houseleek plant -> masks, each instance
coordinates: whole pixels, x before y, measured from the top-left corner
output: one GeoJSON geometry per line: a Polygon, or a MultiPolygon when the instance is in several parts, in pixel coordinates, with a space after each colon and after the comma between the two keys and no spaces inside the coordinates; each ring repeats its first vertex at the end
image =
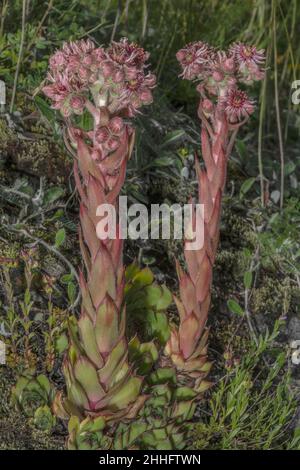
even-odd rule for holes
{"type": "Polygon", "coordinates": [[[135,263],[125,270],[122,258],[123,245],[118,228],[116,237],[102,238],[96,229],[100,220],[97,207],[108,203],[118,209],[118,196],[125,180],[126,166],[134,145],[134,129],[132,120],[142,106],[151,103],[155,77],[146,67],[149,54],[140,47],[123,38],[106,48],[96,47],[91,40],[83,40],[66,44],[51,57],[47,82],[42,90],[64,117],[64,135],[66,146],[74,157],[74,174],[80,201],[80,224],[79,237],[84,269],[80,274],[80,286],[82,297],[81,313],[78,321],[70,322],[70,345],[63,366],[67,390],[57,394],[53,407],[57,415],[69,421],[69,449],[183,449],[187,441],[188,424],[193,417],[198,401],[210,386],[207,376],[212,365],[207,356],[208,330],[206,324],[210,305],[212,274],[218,244],[222,194],[225,186],[227,164],[237,132],[254,110],[254,103],[237,84],[248,85],[263,78],[264,52],[240,43],[232,45],[228,51],[219,51],[202,42],[189,44],[177,53],[183,78],[196,82],[200,97],[198,113],[201,122],[202,168],[196,156],[195,165],[199,189],[196,201],[204,206],[202,214],[192,209],[191,228],[200,222],[204,228],[204,243],[196,250],[189,250],[190,238],[186,237],[184,244],[186,269],[176,262],[179,281],[179,295],[173,297],[179,313],[179,321],[170,325],[165,312],[173,299],[167,287],[156,284],[149,267],[141,270],[135,263]],[[136,334],[131,339],[126,336],[126,315],[139,315],[147,319],[152,337],[143,344],[136,334]]]}

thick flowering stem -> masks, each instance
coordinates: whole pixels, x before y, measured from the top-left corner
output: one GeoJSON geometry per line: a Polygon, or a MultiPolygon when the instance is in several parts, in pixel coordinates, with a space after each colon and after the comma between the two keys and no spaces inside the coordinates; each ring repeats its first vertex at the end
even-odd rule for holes
{"type": "Polygon", "coordinates": [[[211,297],[211,286],[213,270],[219,239],[219,227],[222,196],[226,181],[227,164],[238,129],[243,125],[254,110],[254,102],[247,97],[245,92],[237,88],[238,82],[248,84],[263,78],[263,71],[259,68],[264,59],[263,51],[257,51],[255,47],[250,47],[240,43],[230,47],[229,52],[217,51],[201,41],[188,45],[177,53],[177,57],[182,67],[182,76],[186,79],[199,81],[197,88],[201,96],[197,114],[201,122],[201,147],[204,166],[200,166],[197,155],[195,159],[195,165],[198,184],[198,193],[197,202],[203,205],[203,211],[201,215],[193,211],[192,224],[194,230],[198,222],[203,225],[204,240],[200,249],[194,250],[189,249],[189,240],[185,240],[184,252],[187,269],[186,273],[177,261],[177,270],[179,281],[179,298],[175,298],[180,318],[178,327],[174,325],[164,353],[175,365],[183,381],[192,385],[194,389],[200,393],[208,387],[210,383],[203,380],[209,372],[211,365],[207,358],[207,348],[208,330],[206,326],[211,297]]]}
{"type": "Polygon", "coordinates": [[[80,419],[102,417],[105,421],[116,422],[123,418],[129,419],[135,416],[145,401],[145,397],[141,393],[142,378],[135,374],[128,362],[128,343],[125,335],[124,270],[122,257],[123,245],[118,232],[118,223],[115,237],[104,237],[104,228],[98,229],[104,217],[97,210],[106,203],[117,210],[117,199],[125,179],[127,161],[130,157],[134,143],[134,130],[128,119],[134,116],[140,107],[152,101],[151,90],[155,84],[155,77],[149,73],[145,74],[145,64],[148,54],[136,45],[124,39],[108,48],[96,48],[90,40],[66,44],[51,57],[47,84],[42,91],[52,100],[53,107],[60,110],[66,121],[65,143],[74,156],[74,176],[80,200],[80,225],[79,236],[81,252],[85,270],[80,272],[80,287],[82,295],[81,313],[78,322],[70,325],[70,347],[64,361],[63,368],[66,381],[67,395],[59,394],[55,402],[56,413],[64,418],[76,416],[80,419]],[[93,124],[85,131],[78,125],[76,115],[90,115],[93,124]]]}

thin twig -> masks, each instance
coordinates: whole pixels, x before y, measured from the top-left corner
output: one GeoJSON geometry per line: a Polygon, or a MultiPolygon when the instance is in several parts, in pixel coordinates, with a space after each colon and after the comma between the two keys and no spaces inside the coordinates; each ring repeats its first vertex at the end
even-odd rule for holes
{"type": "Polygon", "coordinates": [[[53,6],[54,0],[50,0],[48,4],[47,8],[45,12],[36,29],[34,36],[27,46],[26,49],[26,51],[30,51],[31,48],[34,44],[39,33],[51,10],[53,6]]]}
{"type": "Polygon", "coordinates": [[[16,92],[18,80],[21,64],[24,46],[25,37],[26,21],[26,14],[27,0],[23,0],[22,9],[22,17],[21,36],[20,45],[18,59],[15,73],[14,82],[11,100],[10,107],[10,113],[14,112],[13,111],[16,94],[16,92]]]}
{"type": "Polygon", "coordinates": [[[110,42],[114,41],[115,36],[116,32],[118,26],[121,13],[121,9],[122,5],[120,0],[119,0],[116,14],[113,28],[110,40],[110,42]]]}
{"type": "Polygon", "coordinates": [[[278,79],[277,56],[277,46],[276,23],[276,0],[273,0],[273,31],[274,53],[274,82],[275,102],[276,116],[278,135],[279,146],[280,158],[280,168],[281,166],[280,175],[280,209],[282,210],[283,206],[284,190],[284,167],[285,161],[283,143],[282,133],[281,126],[280,109],[279,100],[278,79]]]}
{"type": "Polygon", "coordinates": [[[148,15],[148,9],[147,0],[143,0],[143,16],[142,31],[142,35],[141,36],[143,40],[146,34],[147,27],[148,15]]]}
{"type": "MultiPolygon", "coordinates": [[[[249,328],[252,337],[256,345],[258,346],[259,342],[257,337],[256,332],[252,323],[249,308],[249,288],[245,287],[244,300],[244,309],[246,318],[249,328]]],[[[253,257],[250,264],[250,272],[253,272],[254,267],[257,261],[257,260],[259,253],[259,248],[258,246],[253,257]]]]}
{"type": "Polygon", "coordinates": [[[236,137],[237,133],[238,133],[238,129],[235,129],[231,135],[226,151],[226,158],[229,158],[230,154],[231,154],[236,137]]]}
{"type": "Polygon", "coordinates": [[[1,14],[0,29],[0,37],[2,37],[4,32],[4,25],[6,16],[8,9],[8,0],[4,0],[1,10],[1,14]]]}
{"type": "Polygon", "coordinates": [[[264,185],[264,178],[265,180],[263,166],[262,151],[263,129],[264,118],[265,112],[265,103],[266,85],[267,81],[266,76],[262,83],[261,94],[261,103],[259,115],[259,119],[258,140],[258,158],[259,176],[260,186],[261,204],[263,208],[265,206],[264,185]]]}

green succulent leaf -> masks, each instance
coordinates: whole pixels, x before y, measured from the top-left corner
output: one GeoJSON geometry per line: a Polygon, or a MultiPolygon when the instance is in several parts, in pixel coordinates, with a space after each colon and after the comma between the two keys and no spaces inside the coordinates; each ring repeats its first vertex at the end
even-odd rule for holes
{"type": "Polygon", "coordinates": [[[174,369],[170,368],[159,368],[154,372],[150,375],[149,382],[152,384],[162,384],[170,382],[175,384],[176,382],[176,374],[174,369]]]}
{"type": "Polygon", "coordinates": [[[40,407],[35,411],[34,416],[34,423],[37,428],[45,432],[50,432],[55,425],[56,424],[56,420],[52,413],[50,409],[47,405],[40,407]]]}

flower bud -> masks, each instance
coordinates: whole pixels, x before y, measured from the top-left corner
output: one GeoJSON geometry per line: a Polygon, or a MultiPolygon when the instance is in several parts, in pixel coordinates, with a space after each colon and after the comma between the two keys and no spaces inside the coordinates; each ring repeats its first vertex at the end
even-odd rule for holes
{"type": "Polygon", "coordinates": [[[147,74],[146,80],[147,86],[152,87],[154,87],[156,83],[156,78],[154,74],[149,74],[148,76],[147,74]]]}
{"type": "Polygon", "coordinates": [[[92,63],[92,57],[89,55],[87,55],[83,57],[82,62],[85,66],[90,66],[92,63]]]}
{"type": "Polygon", "coordinates": [[[114,64],[110,62],[107,62],[102,65],[102,71],[103,75],[105,78],[109,78],[113,76],[115,69],[114,64]]]}
{"type": "Polygon", "coordinates": [[[121,83],[124,79],[124,73],[120,70],[116,70],[114,74],[113,73],[113,78],[112,78],[115,83],[121,83]]]}
{"type": "Polygon", "coordinates": [[[92,159],[97,162],[99,162],[101,160],[101,156],[102,154],[100,150],[98,149],[94,149],[93,151],[92,149],[91,155],[92,159]]]}
{"type": "Polygon", "coordinates": [[[121,133],[124,128],[124,122],[122,118],[117,116],[113,118],[110,121],[108,126],[110,130],[113,134],[117,135],[121,134],[121,133]]]}
{"type": "Polygon", "coordinates": [[[118,148],[120,143],[119,139],[115,137],[111,137],[106,143],[106,147],[110,152],[114,151],[118,148]]]}
{"type": "Polygon", "coordinates": [[[126,79],[128,80],[132,80],[136,79],[137,75],[137,73],[138,73],[136,68],[134,67],[127,67],[126,70],[126,79]]]}
{"type": "Polygon", "coordinates": [[[186,52],[184,50],[180,50],[176,53],[176,57],[179,62],[180,62],[185,59],[186,55],[186,52]]]}
{"type": "Polygon", "coordinates": [[[223,76],[222,72],[218,71],[214,71],[212,74],[212,77],[215,82],[222,82],[224,78],[224,74],[223,76]]]}
{"type": "Polygon", "coordinates": [[[60,108],[60,111],[63,117],[66,118],[70,117],[72,113],[72,110],[70,106],[66,103],[60,108]]]}
{"type": "Polygon", "coordinates": [[[235,63],[233,58],[227,58],[224,62],[223,66],[223,70],[228,73],[230,73],[234,72],[235,68],[235,63]]]}
{"type": "Polygon", "coordinates": [[[110,135],[108,130],[106,127],[102,127],[97,130],[95,135],[96,139],[96,141],[100,144],[104,143],[105,142],[109,139],[110,135]]]}
{"type": "Polygon", "coordinates": [[[57,51],[50,59],[49,62],[51,68],[55,68],[64,65],[65,61],[65,57],[63,53],[61,51],[57,51]]]}
{"type": "Polygon", "coordinates": [[[85,98],[79,95],[77,96],[72,96],[70,100],[70,105],[74,112],[78,114],[81,114],[83,111],[85,104],[85,98]]]}
{"type": "Polygon", "coordinates": [[[229,77],[227,81],[227,87],[230,88],[234,87],[236,84],[237,80],[233,77],[229,77]]]}
{"type": "Polygon", "coordinates": [[[141,100],[143,104],[151,104],[153,100],[152,94],[150,90],[149,89],[145,89],[139,94],[140,100],[141,100]]]}
{"type": "Polygon", "coordinates": [[[84,80],[88,79],[89,75],[89,73],[88,69],[87,69],[83,66],[81,66],[78,71],[78,74],[80,78],[84,80]]]}
{"type": "Polygon", "coordinates": [[[205,114],[211,114],[213,110],[214,106],[212,101],[208,99],[205,98],[202,102],[202,108],[205,114]]]}

